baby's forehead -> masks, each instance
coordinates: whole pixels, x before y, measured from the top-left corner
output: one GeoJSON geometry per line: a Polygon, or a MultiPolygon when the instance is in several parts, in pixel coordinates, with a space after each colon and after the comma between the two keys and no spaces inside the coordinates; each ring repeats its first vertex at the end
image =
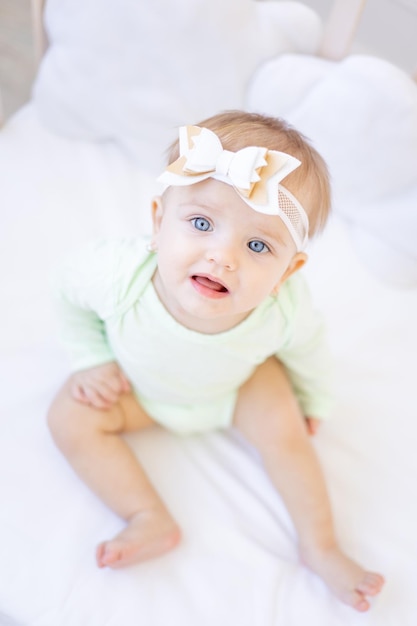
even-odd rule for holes
{"type": "Polygon", "coordinates": [[[165,192],[165,196],[169,203],[176,204],[189,203],[197,206],[201,206],[227,215],[233,209],[241,211],[243,213],[248,212],[249,216],[257,213],[247,205],[245,201],[241,198],[232,185],[210,178],[197,183],[192,184],[173,186],[168,187],[165,192]]]}
{"type": "Polygon", "coordinates": [[[184,184],[171,185],[165,190],[164,195],[171,200],[179,201],[184,200],[188,200],[198,202],[203,200],[214,205],[229,201],[241,200],[236,192],[231,185],[211,178],[192,184],[190,178],[184,179],[184,184]]]}

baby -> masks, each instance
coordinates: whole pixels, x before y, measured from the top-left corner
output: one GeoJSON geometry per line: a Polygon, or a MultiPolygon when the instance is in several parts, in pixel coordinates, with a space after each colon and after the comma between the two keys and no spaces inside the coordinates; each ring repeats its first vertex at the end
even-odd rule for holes
{"type": "Polygon", "coordinates": [[[48,418],[52,437],[79,476],[127,525],[116,537],[99,545],[96,555],[98,566],[121,567],[158,556],[176,547],[182,533],[122,435],[158,424],[181,435],[234,427],[259,451],[264,467],[285,502],[297,532],[300,557],[342,601],[363,612],[370,608],[369,597],[380,593],[384,580],[379,574],[368,572],[348,557],[338,546],[324,480],[309,434],[315,434],[319,421],[329,412],[328,365],[321,319],[314,310],[302,276],[296,272],[306,263],[305,244],[326,224],[330,203],[328,176],[324,161],[303,136],[280,119],[230,110],[195,125],[181,128],[179,140],[170,149],[169,164],[159,180],[166,185],[164,193],[152,200],[153,233],[150,240],[100,241],[77,255],[61,275],[58,290],[64,337],[72,358],[74,372],[53,401],[48,418]]]}

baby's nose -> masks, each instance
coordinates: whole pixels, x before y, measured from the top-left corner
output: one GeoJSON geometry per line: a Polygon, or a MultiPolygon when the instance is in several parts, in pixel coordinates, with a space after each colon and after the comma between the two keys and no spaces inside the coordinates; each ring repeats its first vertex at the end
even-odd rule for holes
{"type": "Polygon", "coordinates": [[[216,245],[211,247],[207,252],[207,257],[210,262],[214,263],[219,266],[232,271],[236,269],[238,265],[238,256],[236,246],[231,242],[221,242],[216,245]]]}

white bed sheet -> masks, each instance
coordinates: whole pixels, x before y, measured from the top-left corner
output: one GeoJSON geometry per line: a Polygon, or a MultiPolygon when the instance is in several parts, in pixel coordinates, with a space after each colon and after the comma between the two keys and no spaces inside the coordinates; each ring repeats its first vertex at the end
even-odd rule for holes
{"type": "Polygon", "coordinates": [[[326,315],[335,359],[337,401],[332,420],[322,426],[315,443],[326,473],[340,538],[355,558],[386,575],[387,585],[369,613],[360,615],[339,603],[316,577],[301,566],[297,558],[291,521],[259,464],[256,454],[233,432],[178,438],[159,429],[128,438],[184,530],[184,541],[176,551],[160,559],[120,571],[98,570],[94,561],[95,543],[117,532],[123,523],[104,507],[74,475],[52,443],[45,424],[46,409],[67,371],[66,359],[57,342],[47,277],[60,258],[70,249],[97,235],[127,234],[148,228],[147,203],[155,189],[154,182],[136,170],[114,146],[69,140],[52,135],[41,127],[30,104],[11,120],[0,136],[1,241],[0,406],[1,431],[0,446],[0,622],[1,626],[231,626],[415,626],[417,619],[415,584],[417,577],[417,508],[414,492],[417,477],[415,383],[417,292],[397,290],[377,281],[363,266],[352,247],[344,222],[334,217],[325,234],[314,246],[308,272],[318,303],[326,315]]]}

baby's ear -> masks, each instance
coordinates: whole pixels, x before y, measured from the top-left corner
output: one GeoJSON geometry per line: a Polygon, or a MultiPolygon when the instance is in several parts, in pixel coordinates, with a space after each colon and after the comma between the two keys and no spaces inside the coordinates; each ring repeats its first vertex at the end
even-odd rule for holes
{"type": "Polygon", "coordinates": [[[287,268],[281,277],[279,281],[276,286],[272,289],[271,295],[277,295],[282,284],[293,274],[304,266],[308,259],[308,255],[302,252],[297,252],[292,258],[287,268]]]}
{"type": "Polygon", "coordinates": [[[153,227],[153,233],[155,234],[159,232],[160,226],[162,220],[163,212],[163,205],[161,196],[156,196],[152,199],[151,206],[151,211],[153,227]]]}

